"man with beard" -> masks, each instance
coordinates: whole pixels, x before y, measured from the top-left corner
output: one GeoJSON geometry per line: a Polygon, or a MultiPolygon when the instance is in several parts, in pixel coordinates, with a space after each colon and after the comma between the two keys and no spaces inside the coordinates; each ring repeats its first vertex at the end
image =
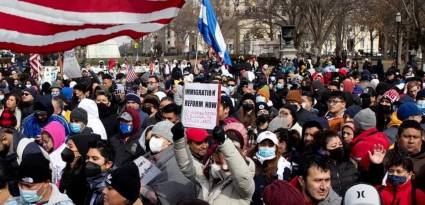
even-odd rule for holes
{"type": "Polygon", "coordinates": [[[41,133],[41,128],[53,121],[57,121],[63,125],[65,129],[67,137],[71,132],[68,122],[61,116],[53,114],[53,107],[52,102],[50,96],[41,96],[34,104],[33,108],[34,112],[30,115],[26,117],[23,121],[21,128],[21,133],[28,137],[33,138],[39,137],[41,133]]]}
{"type": "Polygon", "coordinates": [[[376,118],[380,120],[377,121],[377,130],[382,131],[388,128],[399,125],[400,124],[395,122],[397,118],[396,113],[393,113],[393,107],[394,103],[400,99],[400,97],[397,91],[393,89],[390,89],[384,93],[378,104],[376,114],[376,118]]]}

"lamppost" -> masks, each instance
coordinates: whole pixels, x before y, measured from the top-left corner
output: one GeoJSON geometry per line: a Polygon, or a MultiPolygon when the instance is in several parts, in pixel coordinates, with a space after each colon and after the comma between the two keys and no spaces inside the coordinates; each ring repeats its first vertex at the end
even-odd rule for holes
{"type": "Polygon", "coordinates": [[[399,12],[398,11],[396,15],[397,31],[397,40],[396,57],[396,69],[398,69],[399,61],[399,50],[400,44],[399,46],[400,40],[400,31],[401,17],[401,13],[399,12]]]}

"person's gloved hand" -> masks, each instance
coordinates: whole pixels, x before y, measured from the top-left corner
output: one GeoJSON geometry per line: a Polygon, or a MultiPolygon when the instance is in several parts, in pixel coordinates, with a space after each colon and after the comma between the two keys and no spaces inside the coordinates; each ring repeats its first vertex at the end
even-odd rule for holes
{"type": "Polygon", "coordinates": [[[184,128],[182,123],[180,122],[176,123],[171,129],[171,131],[173,135],[173,140],[176,141],[184,137],[184,128]]]}
{"type": "Polygon", "coordinates": [[[226,137],[225,136],[225,132],[222,126],[216,126],[213,130],[213,139],[217,141],[217,142],[221,144],[224,143],[226,137]]]}

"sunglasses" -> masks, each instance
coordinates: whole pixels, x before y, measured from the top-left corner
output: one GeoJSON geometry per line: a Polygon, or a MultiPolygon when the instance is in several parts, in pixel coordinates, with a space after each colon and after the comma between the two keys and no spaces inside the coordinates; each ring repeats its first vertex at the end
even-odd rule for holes
{"type": "Polygon", "coordinates": [[[31,94],[27,93],[23,93],[22,96],[29,96],[31,94]]]}

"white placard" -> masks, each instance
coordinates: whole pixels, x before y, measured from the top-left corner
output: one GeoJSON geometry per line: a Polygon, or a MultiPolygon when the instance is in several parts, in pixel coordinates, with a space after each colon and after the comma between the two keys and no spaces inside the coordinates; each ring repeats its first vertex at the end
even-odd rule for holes
{"type": "Polygon", "coordinates": [[[64,74],[69,78],[78,78],[82,77],[80,67],[80,65],[79,65],[75,55],[74,49],[72,49],[72,50],[64,52],[64,56],[63,65],[64,74]]]}
{"type": "Polygon", "coordinates": [[[213,129],[217,124],[218,111],[220,91],[220,85],[218,84],[189,83],[185,83],[184,89],[183,91],[184,95],[183,99],[182,122],[185,127],[201,128],[206,129],[213,129]]]}
{"type": "Polygon", "coordinates": [[[162,172],[161,171],[159,168],[158,168],[148,160],[144,157],[142,156],[132,161],[135,163],[139,170],[140,177],[141,183],[142,185],[146,185],[153,179],[162,172]]]}

